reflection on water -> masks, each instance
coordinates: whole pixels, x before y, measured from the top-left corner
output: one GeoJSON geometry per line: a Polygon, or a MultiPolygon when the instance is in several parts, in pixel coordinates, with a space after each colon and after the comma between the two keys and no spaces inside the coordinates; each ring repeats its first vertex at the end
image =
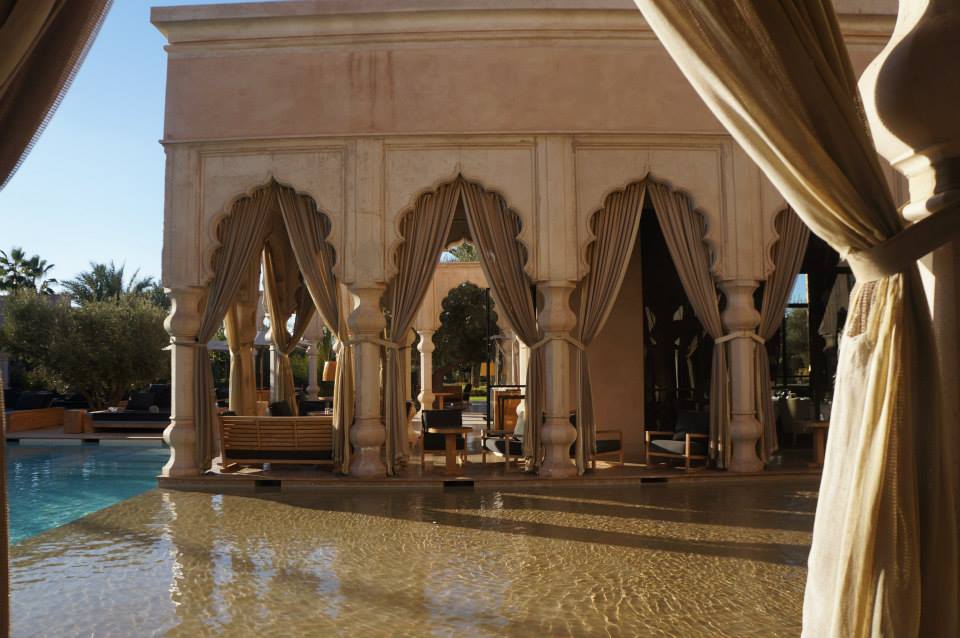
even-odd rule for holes
{"type": "Polygon", "coordinates": [[[154,490],[28,540],[12,549],[14,636],[386,636],[390,635],[479,636],[797,636],[806,560],[815,503],[815,479],[731,483],[485,491],[326,491],[309,494],[216,495],[154,490]]]}

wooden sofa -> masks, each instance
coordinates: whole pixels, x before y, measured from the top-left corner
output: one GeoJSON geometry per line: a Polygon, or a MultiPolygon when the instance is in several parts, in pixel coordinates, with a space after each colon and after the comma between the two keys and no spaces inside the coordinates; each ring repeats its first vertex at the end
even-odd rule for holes
{"type": "Polygon", "coordinates": [[[333,416],[282,417],[244,416],[222,416],[220,424],[220,438],[222,461],[221,471],[234,471],[243,466],[261,466],[266,463],[275,464],[333,464],[333,416]]]}

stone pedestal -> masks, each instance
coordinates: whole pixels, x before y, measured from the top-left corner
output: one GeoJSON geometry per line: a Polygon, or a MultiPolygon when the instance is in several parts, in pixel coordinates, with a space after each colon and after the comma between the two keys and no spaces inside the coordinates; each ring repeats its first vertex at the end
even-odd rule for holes
{"type": "Polygon", "coordinates": [[[364,477],[385,476],[386,470],[382,458],[382,452],[386,437],[385,426],[381,416],[380,345],[363,340],[367,338],[382,338],[382,332],[386,324],[380,306],[380,300],[385,287],[381,284],[350,287],[354,307],[347,320],[353,338],[360,341],[354,348],[355,397],[355,421],[350,430],[350,440],[353,446],[353,455],[350,465],[350,475],[364,477]]]}
{"type": "Polygon", "coordinates": [[[420,342],[418,346],[420,357],[421,390],[418,397],[422,410],[427,410],[432,409],[433,402],[435,397],[432,390],[432,354],[435,349],[435,345],[433,341],[434,330],[423,329],[419,331],[420,342]]]}
{"type": "Polygon", "coordinates": [[[199,306],[205,291],[200,286],[179,289],[166,290],[173,304],[164,325],[171,337],[171,377],[172,385],[171,422],[164,432],[163,437],[170,450],[170,458],[161,470],[161,477],[184,477],[197,476],[202,472],[196,463],[195,390],[194,359],[201,320],[199,306]]]}
{"type": "MultiPolygon", "coordinates": [[[[732,399],[732,416],[730,425],[732,456],[728,470],[732,472],[759,472],[764,466],[757,449],[763,428],[756,415],[755,349],[759,345],[751,337],[743,336],[730,341],[728,358],[732,399]]],[[[728,333],[740,331],[754,332],[760,321],[761,316],[754,306],[753,294],[759,284],[755,280],[726,280],[719,284],[726,298],[726,306],[721,317],[724,328],[728,333]]]]}
{"type": "MultiPolygon", "coordinates": [[[[570,394],[570,345],[566,340],[555,339],[545,343],[546,369],[546,419],[541,432],[541,439],[544,449],[544,459],[538,474],[544,478],[562,478],[577,475],[576,464],[570,455],[570,447],[576,439],[576,430],[569,422],[569,411],[572,404],[570,394]]],[[[538,291],[543,294],[544,304],[538,318],[541,329],[545,337],[553,335],[567,335],[576,324],[576,317],[569,306],[569,299],[575,285],[570,282],[548,282],[538,286],[538,291]]],[[[534,419],[536,414],[527,416],[534,419]]]]}

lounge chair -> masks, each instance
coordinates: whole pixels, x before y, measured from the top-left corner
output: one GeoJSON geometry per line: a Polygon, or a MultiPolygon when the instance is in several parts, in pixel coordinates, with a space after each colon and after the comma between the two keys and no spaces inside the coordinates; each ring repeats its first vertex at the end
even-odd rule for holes
{"type": "Polygon", "coordinates": [[[693,461],[703,461],[702,469],[708,463],[709,413],[685,410],[679,410],[674,431],[645,431],[645,448],[648,465],[652,457],[684,461],[684,469],[691,470],[693,461]]]}
{"type": "Polygon", "coordinates": [[[132,393],[124,408],[90,412],[94,429],[163,429],[169,424],[171,416],[171,386],[167,384],[151,384],[146,391],[132,393]]]}
{"type": "MultiPolygon", "coordinates": [[[[421,441],[421,467],[425,467],[425,454],[431,454],[438,455],[446,453],[445,435],[428,433],[428,428],[463,427],[462,412],[456,409],[447,409],[445,410],[423,410],[422,415],[422,425],[423,431],[421,441]]],[[[466,443],[464,435],[456,435],[456,449],[460,452],[461,460],[466,462],[466,443]]]]}
{"type": "Polygon", "coordinates": [[[331,416],[291,417],[263,417],[222,415],[220,419],[220,434],[222,470],[228,472],[237,470],[242,466],[261,466],[266,463],[275,464],[333,464],[333,425],[331,416]]]}
{"type": "Polygon", "coordinates": [[[61,407],[51,407],[55,397],[54,392],[40,391],[33,392],[29,391],[20,393],[13,408],[6,411],[6,433],[10,433],[63,426],[65,410],[61,407]]]}
{"type": "MultiPolygon", "coordinates": [[[[605,456],[616,456],[618,460],[618,464],[622,466],[624,462],[623,437],[621,430],[607,429],[597,430],[595,434],[595,443],[594,450],[589,451],[588,458],[592,470],[596,468],[596,461],[598,457],[605,456]]],[[[576,415],[576,411],[571,411],[569,418],[570,423],[575,427],[577,422],[576,415]]],[[[571,456],[575,456],[576,452],[576,440],[571,447],[571,456]]]]}

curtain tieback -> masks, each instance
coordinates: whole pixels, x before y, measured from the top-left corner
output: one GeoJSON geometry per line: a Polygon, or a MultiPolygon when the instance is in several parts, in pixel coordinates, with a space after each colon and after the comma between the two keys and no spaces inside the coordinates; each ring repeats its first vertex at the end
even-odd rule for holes
{"type": "Polygon", "coordinates": [[[960,237],[960,201],[944,201],[939,211],[905,228],[892,237],[868,249],[859,251],[853,250],[846,254],[846,258],[858,282],[873,281],[904,272],[915,262],[944,244],[960,237]]]}
{"type": "Polygon", "coordinates": [[[585,345],[580,341],[567,334],[552,334],[546,336],[528,348],[532,352],[542,347],[551,341],[558,340],[565,341],[574,347],[581,351],[586,351],[585,345]]]}
{"type": "Polygon", "coordinates": [[[400,344],[375,337],[360,336],[346,340],[346,345],[357,345],[364,342],[379,345],[388,349],[399,350],[403,347],[400,344]]]}
{"type": "Polygon", "coordinates": [[[756,332],[743,330],[744,331],[736,331],[730,332],[713,340],[715,344],[721,344],[736,339],[751,339],[757,343],[762,345],[765,344],[765,340],[760,337],[756,332]]]}

